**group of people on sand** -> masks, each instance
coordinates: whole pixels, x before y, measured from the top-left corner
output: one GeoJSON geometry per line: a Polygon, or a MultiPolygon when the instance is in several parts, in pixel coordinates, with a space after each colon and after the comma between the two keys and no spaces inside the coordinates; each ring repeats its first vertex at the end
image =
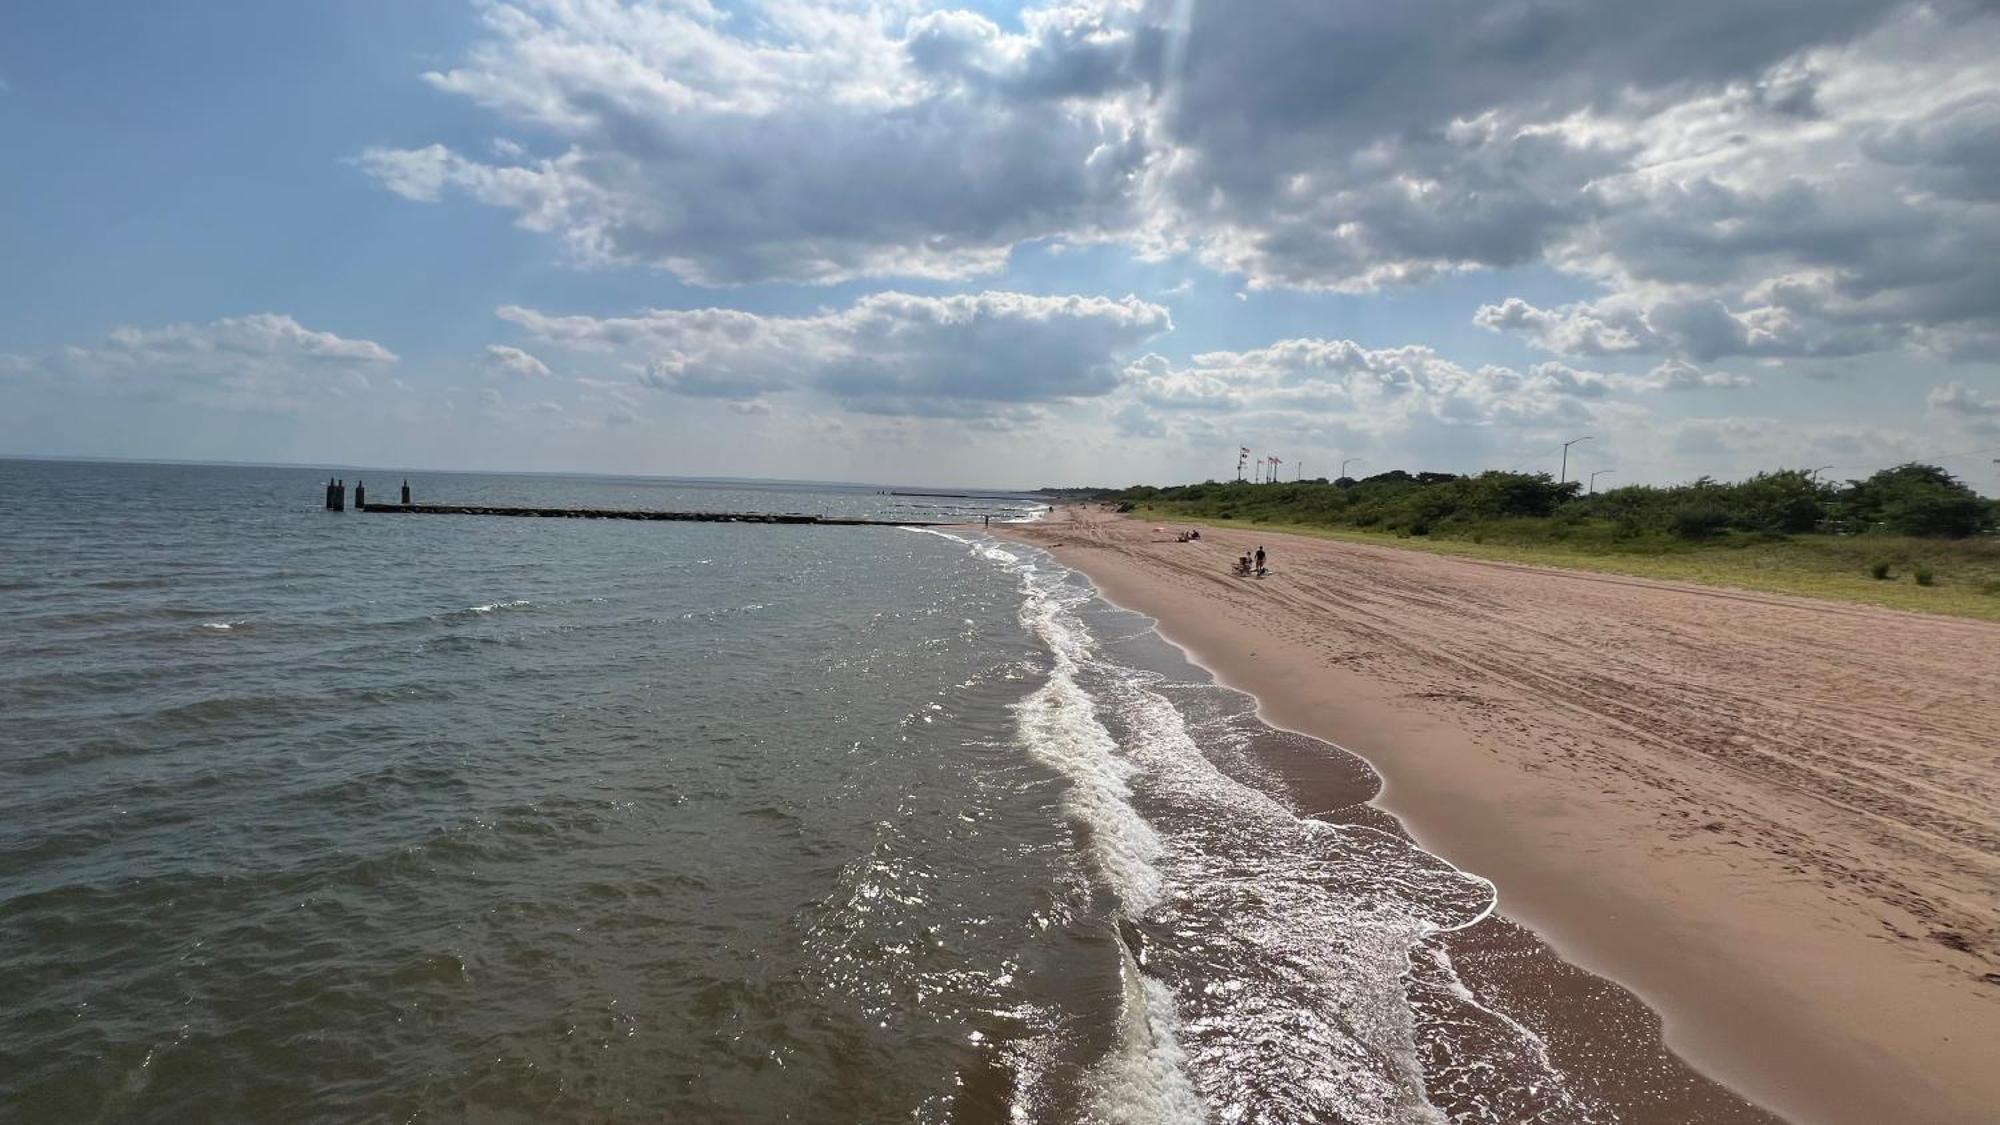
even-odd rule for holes
{"type": "MultiPolygon", "coordinates": [[[[1269,573],[1266,563],[1267,556],[1264,548],[1260,545],[1251,553],[1243,554],[1237,559],[1233,573],[1239,576],[1265,577],[1269,573]]],[[[1189,529],[1177,534],[1175,542],[1179,543],[1202,542],[1201,532],[1197,529],[1189,529]]],[[[1165,529],[1156,527],[1157,532],[1165,529]]]]}

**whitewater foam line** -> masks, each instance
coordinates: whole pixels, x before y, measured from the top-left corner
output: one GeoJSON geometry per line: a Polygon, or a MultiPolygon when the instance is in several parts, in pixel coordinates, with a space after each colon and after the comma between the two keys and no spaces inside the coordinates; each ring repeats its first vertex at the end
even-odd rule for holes
{"type": "Polygon", "coordinates": [[[981,538],[969,538],[930,528],[913,526],[901,526],[897,529],[916,533],[933,535],[971,548],[971,553],[979,557],[1017,569],[1023,564],[1020,556],[997,545],[994,541],[981,538]]]}
{"type": "MultiPolygon", "coordinates": [[[[1545,1038],[1510,1015],[1483,1003],[1456,972],[1455,965],[1447,950],[1437,944],[1427,944],[1424,951],[1444,978],[1446,988],[1454,998],[1509,1028],[1525,1043],[1537,1062],[1552,1073],[1556,1069],[1545,1038]]],[[[1577,1108],[1577,1101],[1565,1085],[1558,1091],[1567,1108],[1577,1108]]]]}
{"type": "Polygon", "coordinates": [[[1193,959],[1230,976],[1234,991],[1219,999],[1187,979],[1178,981],[1206,1031],[1191,1067],[1227,1104],[1256,1093],[1283,1101],[1276,1113],[1369,1122],[1443,1122],[1443,1114],[1428,1100],[1418,1055],[1416,1019],[1404,985],[1410,951],[1427,936],[1490,910],[1490,885],[1441,862],[1409,862],[1416,849],[1392,833],[1303,819],[1267,794],[1223,774],[1195,744],[1180,709],[1155,689],[1159,674],[1101,662],[1096,669],[1112,681],[1107,699],[1133,731],[1130,753],[1147,771],[1150,798],[1162,800],[1195,823],[1177,836],[1167,866],[1177,898],[1167,919],[1197,951],[1193,959]],[[1230,902],[1223,922],[1182,908],[1201,895],[1220,895],[1230,902]],[[1292,1049],[1275,1060],[1260,1050],[1275,1037],[1291,1039],[1292,1049]],[[1339,1086],[1313,1091],[1320,1069],[1342,1070],[1339,1086]]]}
{"type": "Polygon", "coordinates": [[[1187,1054],[1177,1039],[1178,1021],[1173,997],[1165,985],[1144,975],[1130,949],[1121,944],[1120,978],[1122,995],[1116,1048],[1093,1068],[1089,1085],[1095,1090],[1086,1120],[1112,1125],[1194,1125],[1206,1119],[1206,1108],[1187,1072],[1187,1054]]]}
{"type": "Polygon", "coordinates": [[[1024,622],[1049,645],[1055,660],[1047,681],[1017,706],[1018,730],[1030,756],[1064,774],[1073,783],[1064,800],[1071,817],[1090,828],[1090,851],[1098,870],[1125,910],[1137,916],[1158,903],[1164,891],[1164,879],[1155,864],[1163,848],[1155,831],[1133,808],[1127,779],[1133,768],[1119,757],[1117,742],[1095,716],[1095,701],[1075,682],[1076,663],[1066,650],[1070,642],[1054,618],[1058,610],[1048,596],[1032,592],[1023,610],[1024,622]]]}
{"type": "Polygon", "coordinates": [[[1164,883],[1155,862],[1163,849],[1158,836],[1132,805],[1127,778],[1137,769],[1122,757],[1117,742],[1096,716],[1096,701],[1077,682],[1080,661],[1087,660],[1094,644],[1087,627],[1070,612],[1092,596],[1087,589],[1063,597],[1056,581],[1037,566],[987,540],[968,538],[931,528],[907,528],[966,545],[973,554],[1020,574],[1024,599],[1018,616],[1025,630],[1040,641],[1053,658],[1048,679],[1016,707],[1018,737],[1029,754],[1073,782],[1064,799],[1069,815],[1090,829],[1090,851],[1101,878],[1125,911],[1136,916],[1158,903],[1164,883]]]}
{"type": "MultiPolygon", "coordinates": [[[[1434,939],[1476,925],[1497,911],[1498,891],[1490,879],[1456,867],[1395,831],[1312,819],[1222,772],[1197,745],[1188,718],[1161,690],[1165,677],[1111,661],[1074,611],[1094,598],[1037,573],[1025,577],[1030,597],[1022,618],[1056,658],[1048,694],[1074,689],[1079,699],[1113,717],[1080,722],[1083,763],[1116,779],[1115,788],[1087,775],[1079,791],[1094,783],[1145,828],[1146,894],[1126,906],[1199,946],[1205,913],[1230,912],[1213,935],[1221,944],[1166,957],[1140,974],[1152,993],[1141,1006],[1127,993],[1131,1012],[1156,1012],[1172,1041],[1177,1078],[1226,1104],[1317,1087],[1311,1097],[1277,1098],[1312,1117],[1333,1109],[1349,1121],[1443,1121],[1429,1094],[1417,1043],[1420,1020],[1428,1041],[1431,1015],[1410,991],[1412,958],[1424,957],[1455,1001],[1495,1022],[1515,1042],[1503,1052],[1526,1066],[1524,1079],[1561,1107],[1575,1108],[1574,1096],[1536,1031],[1474,997],[1434,939]],[[1242,1068],[1273,1034],[1293,1044],[1295,1060],[1319,1057],[1324,1065],[1268,1070],[1254,1087],[1239,1084],[1242,1068]],[[1236,957],[1251,974],[1227,982],[1221,1001],[1202,980],[1236,957]],[[1309,1018],[1297,1005],[1324,1009],[1304,1036],[1291,1018],[1309,1018]],[[1282,1009],[1297,1013],[1275,1026],[1266,1017],[1282,1009]],[[1326,1074],[1344,1072],[1335,1087],[1325,1085],[1326,1074]],[[1105,722],[1125,732],[1123,748],[1105,722]],[[1135,787],[1149,813],[1137,812],[1135,787]]],[[[1129,1039],[1121,1038],[1121,1068],[1139,1067],[1129,1039]]],[[[1211,677],[1201,688],[1253,699],[1211,677]]],[[[1481,1052],[1463,1061],[1476,1069],[1490,1061],[1481,1052]]]]}
{"type": "MultiPolygon", "coordinates": [[[[1100,592],[1098,596],[1107,604],[1152,623],[1145,631],[1176,650],[1188,664],[1203,671],[1215,689],[1241,696],[1251,701],[1257,721],[1270,730],[1309,739],[1360,760],[1373,772],[1375,768],[1367,756],[1328,739],[1277,723],[1266,715],[1261,701],[1253,693],[1225,684],[1220,674],[1202,660],[1191,649],[1160,631],[1158,619],[1112,601],[1100,592]]],[[[1421,854],[1445,866],[1451,867],[1467,878],[1484,883],[1493,896],[1485,911],[1460,924],[1439,928],[1438,933],[1449,933],[1468,928],[1494,914],[1498,907],[1498,885],[1477,873],[1458,868],[1442,857],[1425,849],[1414,840],[1363,825],[1341,825],[1343,829],[1372,832],[1404,843],[1421,854]]],[[[1332,826],[1314,817],[1337,809],[1303,813],[1284,812],[1296,819],[1325,827],[1332,826]]],[[[1374,799],[1362,803],[1379,808],[1374,799]]],[[[1268,795],[1257,792],[1259,797],[1269,801],[1268,795]]]]}
{"type": "MultiPolygon", "coordinates": [[[[1064,775],[1072,783],[1063,799],[1065,815],[1088,830],[1088,859],[1101,886],[1115,899],[1122,917],[1138,917],[1159,904],[1167,886],[1157,862],[1164,847],[1159,836],[1132,804],[1128,778],[1137,768],[1125,760],[1116,741],[1097,716],[1097,701],[1078,683],[1078,671],[1094,647],[1094,638],[1073,611],[1094,595],[1086,588],[1064,592],[1061,578],[986,540],[967,538],[932,529],[910,528],[966,545],[971,553],[1019,574],[1022,586],[1021,624],[1050,654],[1052,662],[1047,681],[1015,706],[1017,736],[1029,756],[1064,775]]],[[[1121,996],[1114,1047],[1092,1067],[1086,1083],[1091,1092],[1085,1120],[1112,1125],[1196,1125],[1208,1115],[1187,1069],[1187,1055],[1178,1038],[1178,1014],[1172,994],[1164,984],[1145,975],[1129,947],[1120,941],[1121,996]]],[[[1017,1118],[1032,1102],[1036,1091],[1024,1088],[1014,1100],[1017,1118]]]]}

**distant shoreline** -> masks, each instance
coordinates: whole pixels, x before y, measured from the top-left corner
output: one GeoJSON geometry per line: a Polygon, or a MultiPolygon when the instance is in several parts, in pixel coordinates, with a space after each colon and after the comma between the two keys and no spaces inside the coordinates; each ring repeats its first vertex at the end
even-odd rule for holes
{"type": "Polygon", "coordinates": [[[1502,911],[1552,940],[1572,961],[1632,988],[1666,1018],[1669,1043],[1707,1073],[1790,1118],[1831,1122],[1950,1122],[1976,1119],[2000,1101],[2000,1079],[1985,1052],[2000,1036],[2000,986],[1984,979],[2000,940],[1981,915],[2000,876],[2000,850],[1980,841],[1979,819],[2000,786],[2000,767],[1971,732],[2000,728],[2000,657],[2000,632],[1993,624],[1513,566],[1209,525],[1202,544],[1161,543],[1147,522],[1068,505],[1045,523],[996,530],[1051,549],[1115,603],[1156,618],[1160,631],[1228,684],[1255,695],[1268,720],[1356,751],[1385,776],[1381,806],[1401,817],[1423,846],[1500,886],[1502,911]],[[1258,544],[1272,548],[1275,575],[1265,583],[1227,578],[1227,561],[1258,544]],[[1941,716],[1922,701],[1942,696],[1976,702],[1982,716],[1941,716]],[[1954,778],[1947,792],[1907,791],[1898,768],[1916,778],[1954,778]]]}
{"type": "Polygon", "coordinates": [[[934,496],[958,494],[1039,499],[1046,504],[1052,500],[1036,489],[987,488],[978,486],[910,485],[832,480],[604,472],[584,470],[529,469],[443,468],[416,466],[355,464],[335,461],[315,462],[278,462],[0,453],[0,461],[237,469],[275,469],[319,472],[323,471],[478,476],[572,478],[582,480],[630,480],[712,485],[769,485],[871,491],[931,492],[934,496]]]}

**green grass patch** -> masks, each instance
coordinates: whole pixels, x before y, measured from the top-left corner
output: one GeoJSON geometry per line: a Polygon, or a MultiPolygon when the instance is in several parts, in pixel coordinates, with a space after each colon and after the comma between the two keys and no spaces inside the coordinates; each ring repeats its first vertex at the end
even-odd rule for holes
{"type": "Polygon", "coordinates": [[[1613,522],[1556,517],[1430,524],[1417,536],[1411,528],[1377,531],[1287,521],[1264,513],[1253,519],[1222,519],[1177,509],[1174,505],[1140,504],[1135,514],[1144,519],[1270,531],[1482,560],[1558,567],[1876,605],[1888,608],[2000,621],[2000,536],[1940,539],[1877,535],[1776,535],[1729,532],[1698,541],[1624,528],[1613,522]],[[1878,581],[1905,572],[1920,578],[1915,582],[1878,581]]]}

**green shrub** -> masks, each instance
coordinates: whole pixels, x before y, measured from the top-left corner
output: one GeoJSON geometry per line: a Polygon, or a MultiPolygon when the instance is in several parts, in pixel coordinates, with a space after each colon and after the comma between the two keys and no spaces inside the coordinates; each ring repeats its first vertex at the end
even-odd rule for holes
{"type": "Polygon", "coordinates": [[[1975,492],[1941,468],[1913,463],[1878,472],[1865,481],[1856,481],[1842,503],[1846,512],[1863,526],[1880,525],[1898,534],[1921,537],[1963,537],[1977,534],[1990,519],[1989,507],[1975,492]]]}
{"type": "Polygon", "coordinates": [[[1682,506],[1672,517],[1669,529],[1675,537],[1686,540],[1697,541],[1711,538],[1727,528],[1731,522],[1730,513],[1720,504],[1712,501],[1697,499],[1682,506]]]}
{"type": "Polygon", "coordinates": [[[1928,565],[1918,564],[1914,570],[1914,580],[1917,585],[1927,587],[1934,585],[1934,573],[1928,565]]]}
{"type": "Polygon", "coordinates": [[[1869,573],[1875,580],[1885,580],[1891,577],[1891,563],[1886,560],[1877,560],[1870,564],[1869,573]]]}
{"type": "Polygon", "coordinates": [[[1500,540],[1533,542],[1570,535],[1569,541],[1630,550],[1634,541],[1665,550],[1667,537],[1686,543],[1707,543],[1727,534],[1732,545],[1751,545],[1759,538],[1828,530],[1933,537],[1966,537],[1995,526],[2000,504],[1986,500],[1941,468],[1911,463],[1842,485],[1822,484],[1800,470],[1777,470],[1732,483],[1705,477],[1673,486],[1628,485],[1584,497],[1577,482],[1556,482],[1547,474],[1488,472],[1470,475],[1394,470],[1357,480],[1268,483],[1211,481],[1172,487],[1139,486],[1108,498],[1143,505],[1169,517],[1241,519],[1409,532],[1437,537],[1465,536],[1475,528],[1500,540]]]}
{"type": "Polygon", "coordinates": [[[1761,473],[1737,484],[1719,487],[1732,511],[1734,525],[1743,529],[1773,534],[1810,532],[1823,517],[1829,491],[1818,485],[1808,473],[1794,469],[1770,473],[1761,473]]]}

